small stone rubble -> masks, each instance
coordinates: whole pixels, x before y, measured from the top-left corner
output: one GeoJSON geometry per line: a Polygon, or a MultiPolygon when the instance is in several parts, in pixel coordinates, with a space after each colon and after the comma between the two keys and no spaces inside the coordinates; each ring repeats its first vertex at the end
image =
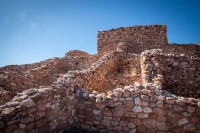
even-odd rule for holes
{"type": "Polygon", "coordinates": [[[41,133],[52,132],[56,133],[69,132],[84,132],[117,133],[172,133],[188,133],[186,132],[196,133],[200,132],[200,48],[200,44],[190,45],[167,45],[166,26],[160,25],[151,25],[149,26],[140,26],[121,28],[108,31],[99,32],[98,39],[98,55],[90,55],[85,52],[76,50],[67,52],[64,58],[54,58],[41,62],[33,64],[7,66],[0,69],[0,133],[41,133]]]}

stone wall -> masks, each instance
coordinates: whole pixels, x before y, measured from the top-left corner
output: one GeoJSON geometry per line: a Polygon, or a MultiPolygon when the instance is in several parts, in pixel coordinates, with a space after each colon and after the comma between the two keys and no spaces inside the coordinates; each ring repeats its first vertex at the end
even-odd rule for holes
{"type": "Polygon", "coordinates": [[[60,74],[66,73],[71,70],[72,71],[87,69],[89,67],[90,67],[94,60],[93,58],[91,61],[90,55],[85,53],[83,54],[82,52],[76,51],[76,54],[71,54],[73,53],[71,50],[70,54],[67,55],[63,58],[54,58],[46,60],[41,62],[30,64],[20,65],[16,65],[8,66],[0,68],[0,87],[5,90],[10,91],[11,95],[13,95],[13,96],[17,93],[27,89],[35,87],[38,88],[44,86],[49,86],[54,82],[56,81],[60,74]]]}
{"type": "Polygon", "coordinates": [[[106,31],[100,31],[98,34],[98,54],[111,51],[115,51],[117,50],[117,46],[122,44],[120,43],[123,43],[128,44],[131,48],[131,52],[140,53],[148,49],[159,48],[163,46],[166,46],[168,42],[167,41],[167,33],[166,31],[167,29],[165,25],[149,25],[147,26],[137,26],[120,28],[106,31]]]}
{"type": "Polygon", "coordinates": [[[162,75],[163,77],[163,89],[167,90],[173,94],[175,94],[179,96],[200,98],[200,87],[199,89],[200,83],[200,58],[198,57],[194,57],[186,56],[182,54],[181,55],[177,54],[166,54],[161,51],[163,50],[151,50],[147,51],[142,54],[143,58],[143,64],[147,64],[142,66],[145,68],[143,78],[147,79],[147,83],[153,81],[151,80],[157,78],[162,75]]]}
{"type": "Polygon", "coordinates": [[[98,36],[98,54],[92,55],[77,50],[67,52],[63,58],[53,58],[37,63],[32,64],[7,66],[0,69],[0,133],[16,133],[69,132],[79,132],[88,131],[93,132],[126,133],[145,132],[154,133],[175,132],[179,133],[188,132],[200,133],[200,87],[200,60],[199,55],[200,49],[200,45],[167,45],[166,26],[160,25],[153,25],[151,26],[140,26],[121,28],[113,30],[100,32],[98,36]],[[159,49],[150,49],[152,48],[161,48],[159,49]]]}
{"type": "Polygon", "coordinates": [[[61,87],[56,89],[50,88],[34,89],[30,89],[20,93],[9,102],[0,107],[1,116],[0,125],[0,131],[5,133],[16,132],[24,133],[27,132],[54,132],[65,131],[69,132],[70,128],[76,127],[78,129],[89,131],[94,132],[128,132],[132,133],[137,132],[175,132],[179,133],[186,132],[200,132],[200,103],[199,99],[192,98],[178,97],[169,93],[161,88],[161,82],[157,81],[153,83],[148,83],[143,86],[138,82],[134,83],[134,85],[115,89],[106,93],[100,93],[96,91],[87,94],[82,88],[82,92],[75,90],[76,96],[71,92],[72,88],[61,87]]]}
{"type": "Polygon", "coordinates": [[[183,54],[187,56],[189,56],[200,57],[200,45],[198,44],[177,44],[173,43],[175,44],[170,44],[162,48],[162,49],[165,53],[174,54],[183,54]]]}
{"type": "Polygon", "coordinates": [[[137,82],[132,86],[127,86],[123,88],[118,88],[113,90],[106,93],[99,93],[95,91],[89,95],[88,100],[82,101],[78,101],[76,112],[78,118],[78,122],[76,127],[80,127],[89,131],[98,132],[119,132],[130,133],[141,132],[148,133],[161,132],[159,133],[168,132],[176,132],[180,133],[185,132],[200,132],[200,121],[199,119],[200,115],[199,113],[200,109],[197,104],[200,101],[197,99],[191,99],[182,97],[178,97],[160,89],[159,90],[161,82],[157,81],[155,84],[149,83],[144,86],[137,82]]]}
{"type": "Polygon", "coordinates": [[[90,91],[94,90],[100,92],[105,92],[117,87],[122,87],[126,85],[130,85],[134,83],[136,81],[141,81],[140,55],[132,54],[126,54],[123,52],[111,52],[106,54],[96,62],[92,64],[93,65],[89,68],[81,71],[71,71],[63,75],[61,75],[59,80],[60,82],[61,87],[62,86],[63,80],[68,79],[70,78],[69,82],[66,83],[71,83],[73,80],[73,84],[69,87],[73,87],[74,84],[82,88],[84,88],[90,91]]]}
{"type": "Polygon", "coordinates": [[[39,89],[28,89],[22,93],[18,93],[13,99],[0,107],[0,132],[3,133],[42,133],[51,132],[55,131],[58,132],[62,130],[67,130],[73,127],[77,121],[77,119],[75,116],[75,111],[76,101],[72,92],[67,88],[53,89],[55,88],[43,88],[39,89]]]}

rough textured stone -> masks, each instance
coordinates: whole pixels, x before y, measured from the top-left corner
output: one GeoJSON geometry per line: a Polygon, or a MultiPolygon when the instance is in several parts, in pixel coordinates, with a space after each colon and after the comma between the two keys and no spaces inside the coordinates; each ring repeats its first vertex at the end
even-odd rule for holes
{"type": "Polygon", "coordinates": [[[157,124],[158,130],[165,131],[169,130],[168,129],[165,123],[166,122],[157,122],[157,124]]]}
{"type": "Polygon", "coordinates": [[[38,120],[46,116],[46,113],[44,112],[37,112],[34,114],[35,120],[38,120]]]}
{"type": "Polygon", "coordinates": [[[165,115],[165,114],[164,110],[163,110],[159,108],[154,108],[153,111],[156,115],[160,116],[165,115]]]}
{"type": "Polygon", "coordinates": [[[155,119],[144,119],[143,121],[143,125],[147,128],[154,128],[158,125],[156,125],[157,123],[155,119]]]}
{"type": "Polygon", "coordinates": [[[140,97],[136,97],[135,100],[135,104],[137,105],[141,105],[141,101],[140,97]]]}
{"type": "Polygon", "coordinates": [[[195,110],[195,108],[191,106],[188,106],[187,109],[188,112],[193,113],[195,110]]]}
{"type": "Polygon", "coordinates": [[[94,115],[98,115],[101,111],[94,109],[93,112],[94,115]]]}
{"type": "Polygon", "coordinates": [[[175,102],[174,98],[172,97],[166,97],[166,102],[170,104],[174,104],[175,102]]]}
{"type": "Polygon", "coordinates": [[[182,118],[184,119],[180,119],[178,122],[178,125],[183,125],[188,123],[188,120],[186,118],[182,118]]]}
{"type": "Polygon", "coordinates": [[[122,126],[126,127],[128,123],[127,121],[120,121],[119,124],[119,126],[122,126]]]}
{"type": "Polygon", "coordinates": [[[25,130],[22,129],[18,129],[13,132],[14,133],[25,133],[25,130]]]}
{"type": "Polygon", "coordinates": [[[30,89],[23,91],[24,94],[30,96],[36,93],[37,91],[37,89],[33,88],[31,89],[30,89]]]}
{"type": "Polygon", "coordinates": [[[25,117],[21,119],[21,123],[22,123],[26,124],[34,121],[34,116],[30,114],[28,117],[25,117]]]}
{"type": "Polygon", "coordinates": [[[113,114],[114,117],[120,117],[124,115],[124,110],[122,106],[120,109],[114,111],[113,114]]]}
{"type": "Polygon", "coordinates": [[[129,129],[130,127],[131,129],[136,127],[137,126],[133,123],[129,122],[128,125],[129,129]]]}
{"type": "Polygon", "coordinates": [[[163,106],[163,101],[160,101],[156,102],[157,107],[162,108],[163,106]]]}
{"type": "Polygon", "coordinates": [[[143,107],[144,114],[145,113],[151,113],[152,111],[152,109],[148,107],[143,107]]]}
{"type": "Polygon", "coordinates": [[[142,110],[141,106],[135,105],[133,109],[134,112],[142,112],[142,110]]]}
{"type": "Polygon", "coordinates": [[[187,131],[192,131],[196,129],[194,125],[195,124],[188,124],[184,126],[184,129],[187,131]]]}
{"type": "Polygon", "coordinates": [[[136,117],[133,121],[136,126],[140,126],[142,123],[141,119],[137,118],[136,117]]]}
{"type": "Polygon", "coordinates": [[[129,132],[127,133],[136,133],[137,129],[133,129],[129,130],[129,132]]]}
{"type": "Polygon", "coordinates": [[[141,99],[145,101],[149,101],[149,97],[146,95],[141,95],[141,99]]]}
{"type": "Polygon", "coordinates": [[[132,101],[125,101],[123,102],[127,109],[128,108],[133,108],[134,104],[134,102],[132,101]]]}
{"type": "Polygon", "coordinates": [[[103,119],[101,122],[102,125],[105,126],[111,126],[111,121],[106,119],[103,119]]]}
{"type": "Polygon", "coordinates": [[[31,107],[35,106],[35,102],[34,101],[30,99],[25,99],[27,100],[22,100],[24,101],[20,102],[20,105],[27,108],[31,108],[31,107]]]}

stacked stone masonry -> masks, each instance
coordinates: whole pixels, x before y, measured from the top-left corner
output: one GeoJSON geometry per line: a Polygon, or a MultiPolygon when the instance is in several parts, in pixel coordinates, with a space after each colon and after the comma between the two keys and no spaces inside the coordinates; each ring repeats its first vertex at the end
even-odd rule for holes
{"type": "Polygon", "coordinates": [[[167,28],[163,25],[151,25],[149,26],[137,26],[121,28],[99,32],[98,37],[98,54],[92,55],[78,50],[70,51],[62,58],[53,58],[37,63],[32,64],[7,66],[0,68],[0,133],[18,133],[77,132],[124,133],[170,133],[174,132],[179,133],[189,132],[196,133],[200,132],[200,44],[185,45],[167,43],[167,28]]]}

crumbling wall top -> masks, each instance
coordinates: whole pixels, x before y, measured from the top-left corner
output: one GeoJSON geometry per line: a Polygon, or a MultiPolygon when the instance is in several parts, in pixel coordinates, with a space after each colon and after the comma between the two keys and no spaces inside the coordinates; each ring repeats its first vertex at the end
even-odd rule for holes
{"type": "Polygon", "coordinates": [[[167,27],[164,25],[147,25],[143,26],[136,26],[128,27],[113,29],[106,31],[100,31],[98,34],[98,53],[102,53],[112,51],[116,51],[117,49],[118,44],[122,42],[126,45],[129,45],[129,52],[139,53],[139,54],[145,50],[150,49],[156,48],[160,48],[167,45],[168,44],[167,35],[167,27]],[[130,50],[131,48],[131,52],[130,50]]]}

